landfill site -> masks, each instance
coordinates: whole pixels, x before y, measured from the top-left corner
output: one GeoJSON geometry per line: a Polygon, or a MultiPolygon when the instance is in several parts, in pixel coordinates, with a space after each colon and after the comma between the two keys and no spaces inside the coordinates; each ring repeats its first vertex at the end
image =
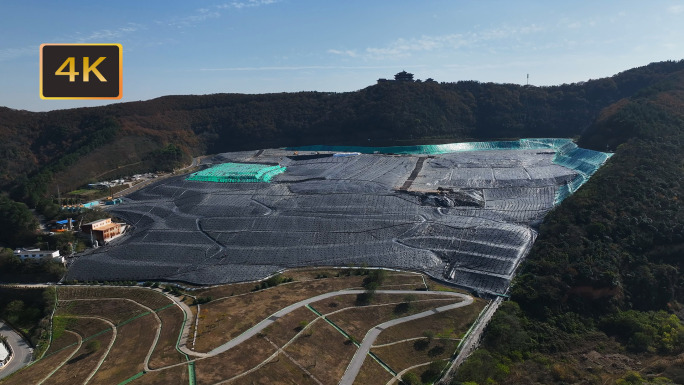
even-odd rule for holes
{"type": "Polygon", "coordinates": [[[201,171],[158,181],[124,198],[123,203],[107,209],[130,226],[124,236],[73,261],[66,279],[83,281],[150,280],[176,281],[206,285],[258,280],[287,268],[322,266],[367,266],[417,271],[483,295],[505,295],[513,275],[535,241],[535,228],[552,208],[579,188],[611,155],[579,148],[569,139],[523,139],[518,141],[462,143],[440,145],[381,148],[317,146],[224,153],[203,159],[201,171]]]}

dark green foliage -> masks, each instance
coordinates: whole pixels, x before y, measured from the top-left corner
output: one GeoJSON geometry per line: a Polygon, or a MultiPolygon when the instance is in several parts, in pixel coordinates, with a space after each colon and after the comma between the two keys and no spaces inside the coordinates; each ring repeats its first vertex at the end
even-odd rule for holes
{"type": "Polygon", "coordinates": [[[404,385],[421,385],[421,380],[418,376],[418,375],[413,372],[410,371],[406,373],[401,377],[401,383],[404,385]]]}
{"type": "Polygon", "coordinates": [[[510,373],[510,360],[498,358],[484,348],[480,348],[473,353],[459,369],[455,378],[452,384],[457,384],[464,381],[473,381],[477,383],[484,384],[501,381],[510,373]]]}
{"type": "Polygon", "coordinates": [[[92,354],[98,351],[101,347],[100,341],[95,339],[91,340],[86,344],[85,349],[88,354],[92,354]]]}
{"type": "Polygon", "coordinates": [[[22,261],[14,255],[11,249],[0,249],[0,282],[21,283],[56,282],[60,280],[65,273],[66,269],[62,263],[51,258],[46,258],[42,260],[28,260],[22,261]]]}
{"type": "Polygon", "coordinates": [[[192,304],[194,305],[198,305],[210,302],[213,298],[210,296],[206,296],[208,297],[198,297],[194,299],[192,304]]]}
{"type": "Polygon", "coordinates": [[[163,171],[168,172],[172,171],[176,168],[179,168],[183,166],[184,162],[189,161],[188,157],[179,146],[171,143],[162,148],[151,152],[146,155],[144,159],[148,164],[150,170],[157,171],[163,171]]]}
{"type": "Polygon", "coordinates": [[[676,315],[670,314],[664,311],[652,312],[642,312],[631,310],[610,315],[602,318],[599,326],[606,334],[615,336],[621,339],[628,349],[635,352],[657,352],[665,354],[676,354],[684,352],[684,326],[676,315]]]}
{"type": "Polygon", "coordinates": [[[447,363],[446,361],[434,361],[428,365],[428,369],[424,370],[420,377],[422,383],[426,384],[430,384],[437,380],[442,371],[445,367],[447,363]]]}
{"type": "Polygon", "coordinates": [[[383,283],[387,276],[387,271],[380,269],[369,270],[368,276],[363,280],[362,286],[368,290],[374,290],[383,283]]]}
{"type": "MultiPolygon", "coordinates": [[[[527,310],[538,316],[545,316],[549,310],[571,310],[583,313],[599,314],[618,308],[633,308],[643,310],[663,309],[673,300],[684,301],[684,293],[677,273],[684,268],[681,252],[684,248],[684,214],[679,199],[684,193],[683,175],[681,161],[684,151],[680,143],[684,138],[682,117],[673,113],[652,115],[646,112],[628,117],[629,124],[637,128],[640,136],[620,145],[614,157],[578,192],[547,216],[529,258],[516,282],[513,297],[527,310]]],[[[658,104],[654,104],[651,110],[664,109],[658,104]]],[[[650,99],[633,103],[655,103],[650,99]]]]}
{"type": "Polygon", "coordinates": [[[396,305],[395,304],[394,310],[394,314],[399,315],[407,313],[410,310],[411,306],[408,302],[403,302],[396,305]]]}
{"type": "Polygon", "coordinates": [[[257,291],[265,289],[270,287],[274,287],[279,285],[285,283],[293,282],[293,278],[283,276],[279,273],[261,282],[258,286],[257,284],[252,291],[257,291]]]}
{"type": "Polygon", "coordinates": [[[419,339],[415,341],[413,345],[413,348],[418,351],[422,351],[426,350],[429,346],[431,341],[427,339],[419,339]]]}
{"type": "MultiPolygon", "coordinates": [[[[85,119],[81,122],[83,135],[73,139],[72,145],[60,151],[62,155],[55,158],[28,177],[20,178],[12,194],[14,199],[25,202],[32,207],[37,205],[46,195],[54,174],[65,170],[69,167],[74,166],[81,157],[106,144],[114,138],[119,127],[118,123],[112,117],[85,119]]],[[[44,145],[54,146],[56,144],[51,142],[49,131],[46,131],[48,138],[44,139],[39,138],[34,142],[34,146],[39,148],[44,145]]]]}
{"type": "Polygon", "coordinates": [[[54,288],[46,289],[20,289],[5,287],[0,287],[0,317],[7,321],[26,335],[34,346],[47,335],[47,331],[49,327],[49,321],[45,317],[50,315],[55,302],[54,288]]]}
{"type": "Polygon", "coordinates": [[[173,295],[178,296],[184,295],[183,294],[183,293],[178,286],[174,285],[166,285],[163,291],[168,292],[173,295]]]}
{"type": "Polygon", "coordinates": [[[370,304],[375,294],[375,292],[373,291],[367,290],[362,293],[357,294],[356,299],[356,305],[359,306],[365,306],[370,304]]]}
{"type": "MultiPolygon", "coordinates": [[[[546,370],[542,382],[568,383],[575,375],[593,376],[580,368],[570,369],[554,353],[566,353],[582,347],[603,348],[597,341],[607,340],[606,334],[615,338],[628,353],[672,355],[682,353],[684,327],[680,318],[668,312],[679,308],[684,300],[684,282],[680,273],[684,270],[684,212],[679,201],[684,193],[684,107],[684,71],[666,77],[661,81],[608,108],[596,123],[583,133],[579,144],[601,150],[614,149],[616,154],[582,188],[549,214],[540,228],[539,235],[512,288],[512,297],[519,305],[513,302],[504,303],[489,324],[481,347],[458,371],[458,381],[505,382],[505,369],[517,365],[526,378],[530,369],[546,370]]],[[[616,382],[621,384],[648,383],[637,373],[631,373],[616,382]]]]}
{"type": "Polygon", "coordinates": [[[35,232],[38,226],[38,222],[25,204],[18,202],[12,200],[3,194],[0,194],[0,245],[12,247],[19,247],[32,244],[35,238],[35,232]]]}
{"type": "Polygon", "coordinates": [[[364,268],[356,270],[358,275],[368,275],[364,279],[362,285],[366,290],[363,293],[357,294],[356,303],[359,306],[364,306],[370,304],[374,297],[376,289],[382,284],[387,276],[387,271],[380,269],[368,269],[364,268]]]}

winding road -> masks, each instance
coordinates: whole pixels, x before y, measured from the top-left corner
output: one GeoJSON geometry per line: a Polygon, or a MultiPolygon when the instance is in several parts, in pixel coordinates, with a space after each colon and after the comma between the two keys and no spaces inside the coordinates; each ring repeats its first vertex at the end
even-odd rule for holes
{"type": "MultiPolygon", "coordinates": [[[[303,300],[283,308],[260,322],[237,337],[218,347],[207,353],[208,356],[213,356],[224,352],[244,342],[257,334],[283,316],[297,309],[321,300],[341,295],[350,294],[357,294],[364,293],[366,290],[342,290],[323,294],[303,300]]],[[[376,293],[385,294],[402,294],[425,295],[452,295],[463,299],[464,301],[413,315],[396,319],[375,327],[377,328],[382,326],[387,327],[400,323],[436,314],[436,313],[471,304],[474,300],[471,296],[461,293],[438,291],[393,290],[377,290],[376,293]],[[396,322],[391,325],[386,324],[396,322]]],[[[375,339],[374,337],[370,343],[369,347],[375,339]]],[[[368,336],[362,341],[365,343],[368,336]]],[[[365,354],[360,357],[365,357],[365,354]]]]}
{"type": "Polygon", "coordinates": [[[6,337],[9,344],[13,352],[13,356],[9,362],[4,367],[0,368],[0,379],[6,377],[27,365],[30,363],[32,356],[32,350],[30,346],[23,338],[23,337],[3,322],[0,320],[0,334],[6,337]]]}
{"type": "Polygon", "coordinates": [[[464,299],[464,301],[440,307],[412,315],[388,321],[376,326],[368,331],[359,348],[352,359],[339,383],[341,385],[352,385],[370,349],[375,341],[382,331],[390,327],[406,322],[437,314],[446,311],[469,305],[473,303],[473,298],[467,295],[458,293],[425,291],[421,292],[411,291],[398,291],[401,292],[407,292],[413,294],[423,293],[432,294],[442,294],[453,295],[464,299]]]}

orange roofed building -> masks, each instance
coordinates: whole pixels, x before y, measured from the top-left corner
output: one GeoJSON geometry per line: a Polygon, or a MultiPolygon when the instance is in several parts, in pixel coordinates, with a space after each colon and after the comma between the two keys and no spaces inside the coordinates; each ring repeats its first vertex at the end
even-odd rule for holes
{"type": "Polygon", "coordinates": [[[106,219],[103,219],[84,224],[81,227],[81,231],[86,234],[90,234],[102,245],[121,234],[122,232],[122,228],[121,224],[112,222],[110,217],[106,219]]]}

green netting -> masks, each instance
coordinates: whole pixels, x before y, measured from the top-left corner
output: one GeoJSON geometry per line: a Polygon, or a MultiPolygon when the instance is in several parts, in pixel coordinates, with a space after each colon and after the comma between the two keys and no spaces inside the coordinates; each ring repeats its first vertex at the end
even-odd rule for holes
{"type": "Polygon", "coordinates": [[[371,154],[375,153],[386,154],[390,153],[397,154],[441,154],[467,151],[532,149],[530,150],[543,149],[556,149],[573,142],[569,139],[561,138],[537,138],[533,139],[522,139],[515,141],[470,142],[432,145],[399,146],[387,147],[338,146],[315,145],[309,146],[287,148],[287,150],[306,151],[349,152],[357,152],[365,154],[371,154]]]}
{"type": "Polygon", "coordinates": [[[273,177],[285,171],[286,167],[275,165],[255,164],[233,163],[224,163],[212,167],[192,174],[186,180],[224,183],[243,183],[266,182],[270,182],[273,177]]]}
{"type": "Polygon", "coordinates": [[[574,143],[570,142],[560,147],[553,158],[553,162],[576,171],[578,174],[573,180],[560,187],[553,203],[558,204],[579,189],[613,154],[579,148],[574,143]]]}

